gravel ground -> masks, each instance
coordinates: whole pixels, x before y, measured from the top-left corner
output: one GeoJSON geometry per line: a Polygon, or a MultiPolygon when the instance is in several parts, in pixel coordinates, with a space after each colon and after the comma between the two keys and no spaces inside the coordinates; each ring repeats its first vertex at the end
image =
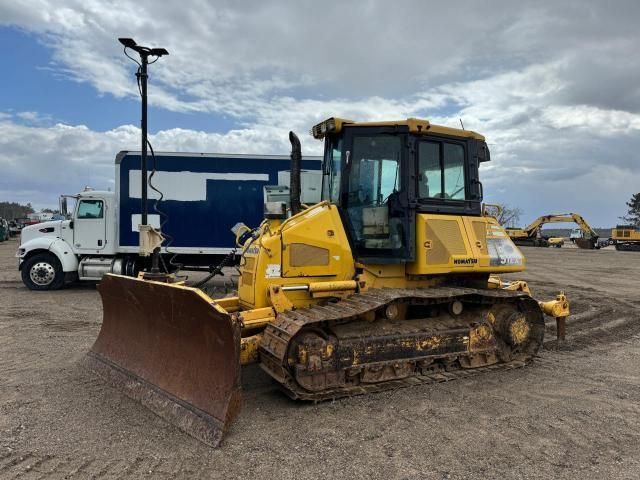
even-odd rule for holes
{"type": "Polygon", "coordinates": [[[528,272],[517,277],[528,280],[537,297],[550,297],[563,287],[572,302],[568,344],[560,348],[555,345],[553,325],[548,325],[547,342],[539,360],[528,368],[480,375],[456,381],[313,405],[289,401],[258,368],[243,370],[244,408],[221,449],[211,449],[187,436],[84,370],[80,362],[100,330],[101,304],[94,285],[77,286],[56,292],[30,292],[22,285],[15,263],[16,240],[0,244],[0,478],[277,478],[380,478],[384,479],[513,478],[640,478],[640,301],[640,254],[629,252],[523,248],[529,263],[528,272]]]}

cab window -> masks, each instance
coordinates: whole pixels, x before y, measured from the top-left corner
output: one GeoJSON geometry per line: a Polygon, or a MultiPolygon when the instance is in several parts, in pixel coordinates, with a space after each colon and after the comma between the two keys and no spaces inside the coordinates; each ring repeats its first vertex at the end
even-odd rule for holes
{"type": "Polygon", "coordinates": [[[445,199],[466,200],[465,177],[465,151],[463,145],[447,142],[420,142],[418,150],[418,199],[445,199]]]}
{"type": "Polygon", "coordinates": [[[81,200],[78,207],[77,219],[99,219],[103,218],[103,202],[100,200],[81,200]]]}
{"type": "Polygon", "coordinates": [[[354,138],[353,157],[349,182],[349,205],[374,206],[385,204],[390,195],[399,190],[399,168],[401,144],[399,137],[385,136],[363,137],[354,138]]]}
{"type": "Polygon", "coordinates": [[[340,198],[340,189],[342,166],[341,162],[342,148],[342,139],[332,141],[328,140],[325,151],[324,166],[323,191],[322,196],[323,200],[328,200],[333,203],[338,203],[340,198]]]}

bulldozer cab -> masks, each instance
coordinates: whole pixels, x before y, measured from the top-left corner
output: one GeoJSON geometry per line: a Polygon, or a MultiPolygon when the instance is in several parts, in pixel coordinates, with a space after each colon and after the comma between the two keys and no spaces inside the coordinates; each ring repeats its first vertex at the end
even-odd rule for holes
{"type": "Polygon", "coordinates": [[[325,140],[322,198],[338,205],[354,255],[359,262],[381,264],[413,262],[416,254],[415,235],[416,213],[427,213],[472,216],[481,216],[482,188],[478,173],[479,163],[489,160],[489,152],[483,137],[473,132],[432,125],[426,121],[411,119],[399,122],[356,123],[338,119],[330,119],[311,130],[314,136],[325,140]]]}

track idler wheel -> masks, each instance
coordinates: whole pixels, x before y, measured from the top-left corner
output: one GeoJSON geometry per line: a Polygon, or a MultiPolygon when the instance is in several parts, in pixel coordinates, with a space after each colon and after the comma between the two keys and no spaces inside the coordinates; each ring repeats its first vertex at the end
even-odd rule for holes
{"type": "Polygon", "coordinates": [[[503,362],[518,360],[527,361],[537,353],[542,345],[544,336],[544,319],[538,306],[532,302],[529,309],[518,309],[516,305],[504,305],[493,307],[489,317],[494,326],[497,336],[498,355],[503,362]]]}

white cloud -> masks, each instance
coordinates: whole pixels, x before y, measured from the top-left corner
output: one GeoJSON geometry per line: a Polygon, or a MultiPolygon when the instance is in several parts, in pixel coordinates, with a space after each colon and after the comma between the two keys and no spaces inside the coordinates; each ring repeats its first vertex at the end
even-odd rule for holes
{"type": "Polygon", "coordinates": [[[617,135],[621,133],[632,133],[640,131],[640,114],[617,110],[606,110],[596,107],[585,105],[574,105],[572,106],[550,106],[542,113],[542,120],[554,128],[567,129],[578,128],[585,133],[589,132],[592,134],[606,136],[613,135],[617,135]]]}
{"type": "MultiPolygon", "coordinates": [[[[104,3],[75,0],[40,0],[23,4],[7,2],[0,5],[0,22],[33,32],[54,50],[54,64],[40,67],[93,86],[99,94],[116,97],[137,96],[133,78],[134,65],[122,55],[117,36],[132,36],[141,43],[166,47],[171,53],[151,67],[151,104],[168,110],[230,117],[234,125],[229,131],[209,132],[175,128],[158,132],[153,139],[156,149],[256,153],[283,153],[288,150],[287,129],[305,132],[318,121],[333,114],[362,121],[420,116],[451,126],[463,125],[487,135],[494,161],[483,169],[487,196],[524,207],[527,220],[547,211],[578,210],[602,225],[615,222],[629,196],[637,189],[640,116],[640,58],[636,54],[640,33],[637,28],[640,6],[637,2],[538,2],[529,6],[506,1],[446,4],[414,1],[391,4],[383,2],[219,2],[189,1],[165,4],[149,1],[104,3]]],[[[6,174],[0,190],[42,192],[42,198],[53,195],[51,181],[65,171],[64,189],[76,189],[82,184],[109,181],[115,151],[138,148],[137,128],[125,126],[101,133],[87,127],[55,125],[47,113],[25,112],[0,114],[0,166],[6,174]],[[28,155],[35,144],[43,155],[28,155]]],[[[318,154],[321,144],[303,136],[304,152],[318,154]]]]}

